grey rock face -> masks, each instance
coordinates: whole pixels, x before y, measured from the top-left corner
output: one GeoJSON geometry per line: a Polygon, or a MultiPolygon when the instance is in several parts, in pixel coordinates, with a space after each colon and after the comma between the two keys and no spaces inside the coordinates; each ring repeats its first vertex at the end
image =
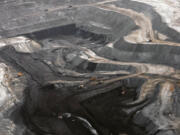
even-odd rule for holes
{"type": "MultiPolygon", "coordinates": [[[[28,1],[26,0],[4,0],[0,2],[0,77],[0,135],[110,135],[176,135],[180,134],[180,97],[179,93],[180,87],[180,64],[179,59],[180,33],[174,29],[174,25],[166,24],[163,20],[164,15],[156,8],[152,0],[152,6],[138,2],[127,0],[88,0],[84,1],[80,0],[60,0],[43,1],[37,0],[28,1]]],[[[177,9],[173,6],[173,10],[177,9]]]]}

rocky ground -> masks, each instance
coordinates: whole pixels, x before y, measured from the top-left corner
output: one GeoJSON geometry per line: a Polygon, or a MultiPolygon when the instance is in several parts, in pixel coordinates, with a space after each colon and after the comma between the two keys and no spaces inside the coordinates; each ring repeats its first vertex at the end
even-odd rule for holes
{"type": "Polygon", "coordinates": [[[173,2],[168,0],[164,1],[149,0],[145,1],[139,0],[75,0],[33,0],[29,1],[25,0],[1,0],[0,3],[0,116],[0,135],[180,135],[180,57],[179,53],[180,49],[180,11],[180,1],[177,0],[173,2]]]}

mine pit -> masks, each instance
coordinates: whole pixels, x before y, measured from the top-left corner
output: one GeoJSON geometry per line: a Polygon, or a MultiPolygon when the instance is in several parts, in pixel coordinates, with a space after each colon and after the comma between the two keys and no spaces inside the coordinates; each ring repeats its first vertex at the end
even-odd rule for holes
{"type": "Polygon", "coordinates": [[[0,135],[111,135],[180,135],[180,87],[180,40],[179,25],[175,26],[173,22],[177,22],[179,7],[168,0],[158,2],[169,7],[168,15],[164,15],[164,7],[160,10],[154,0],[149,0],[146,2],[139,0],[89,0],[85,1],[79,0],[75,1],[71,0],[57,1],[59,0],[45,1],[33,0],[29,2],[22,0],[13,1],[9,0],[3,0],[0,4],[0,110],[0,135]],[[169,17],[169,13],[176,14],[176,18],[169,17]]]}

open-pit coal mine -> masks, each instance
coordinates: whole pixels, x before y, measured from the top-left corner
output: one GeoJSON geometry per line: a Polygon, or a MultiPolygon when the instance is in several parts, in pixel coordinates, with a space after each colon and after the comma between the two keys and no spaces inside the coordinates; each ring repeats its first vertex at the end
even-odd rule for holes
{"type": "Polygon", "coordinates": [[[71,0],[1,0],[0,3],[0,135],[180,135],[180,0],[71,0]]]}

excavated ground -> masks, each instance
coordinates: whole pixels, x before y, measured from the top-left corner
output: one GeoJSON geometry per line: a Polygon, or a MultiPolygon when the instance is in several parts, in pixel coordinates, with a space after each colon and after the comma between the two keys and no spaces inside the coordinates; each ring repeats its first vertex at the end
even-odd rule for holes
{"type": "Polygon", "coordinates": [[[106,1],[98,0],[76,1],[66,0],[62,1],[54,0],[50,1],[46,0],[43,1],[33,0],[29,2],[25,0],[9,1],[3,0],[0,5],[0,43],[0,135],[110,135],[180,135],[180,129],[180,57],[179,53],[180,49],[180,33],[167,24],[163,22],[161,16],[156,12],[152,6],[137,2],[128,0],[112,0],[106,1]]]}

